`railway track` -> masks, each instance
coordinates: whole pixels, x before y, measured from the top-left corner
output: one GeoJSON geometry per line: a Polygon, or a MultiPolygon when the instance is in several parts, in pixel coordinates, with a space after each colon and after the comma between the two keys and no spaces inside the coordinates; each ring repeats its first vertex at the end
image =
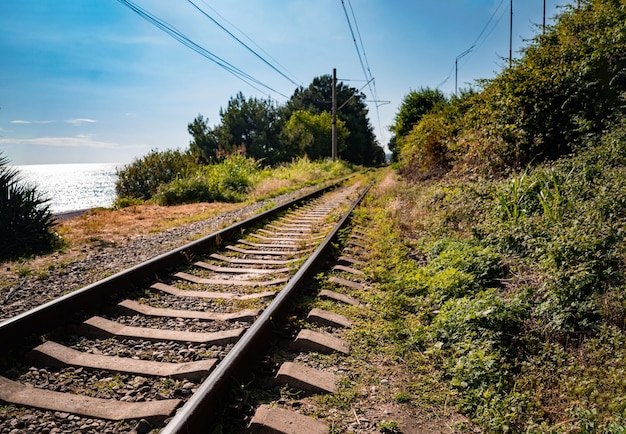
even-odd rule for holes
{"type": "MultiPolygon", "coordinates": [[[[0,432],[116,432],[160,430],[167,433],[204,432],[221,417],[233,379],[242,378],[257,369],[262,355],[267,353],[273,330],[323,259],[340,229],[349,221],[350,214],[368,189],[357,184],[322,189],[141,264],[6,321],[0,324],[0,344],[4,349],[0,367],[0,401],[4,402],[0,416],[0,432]]],[[[259,418],[271,420],[275,413],[262,405],[252,427],[260,432],[268,428],[259,418]]],[[[314,349],[317,337],[310,330],[300,339],[314,349]]],[[[340,272],[356,272],[348,263],[340,272]]]]}

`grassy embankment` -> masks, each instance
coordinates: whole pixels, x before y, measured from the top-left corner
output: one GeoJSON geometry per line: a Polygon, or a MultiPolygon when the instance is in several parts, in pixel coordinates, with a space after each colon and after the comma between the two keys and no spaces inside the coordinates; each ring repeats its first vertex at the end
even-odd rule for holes
{"type": "MultiPolygon", "coordinates": [[[[488,432],[544,432],[565,433],[626,432],[626,281],[623,274],[626,269],[626,128],[620,126],[574,155],[514,174],[511,178],[468,180],[450,178],[408,185],[399,177],[385,183],[361,211],[360,220],[370,227],[372,261],[368,271],[379,292],[361,294],[372,308],[354,332],[353,341],[367,362],[373,364],[383,356],[403,369],[404,383],[395,389],[395,400],[417,414],[436,416],[445,408],[455,409],[488,432]]],[[[351,386],[352,402],[357,402],[371,372],[365,369],[351,386]]]]}

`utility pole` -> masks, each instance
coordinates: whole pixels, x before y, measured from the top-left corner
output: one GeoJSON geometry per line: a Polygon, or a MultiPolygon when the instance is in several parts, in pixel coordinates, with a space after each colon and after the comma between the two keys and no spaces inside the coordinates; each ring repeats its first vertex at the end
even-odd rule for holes
{"type": "Polygon", "coordinates": [[[510,0],[510,36],[509,63],[509,67],[513,66],[512,65],[512,41],[513,37],[512,36],[513,16],[513,0],[510,0]]]}
{"type": "Polygon", "coordinates": [[[460,54],[455,58],[455,97],[457,94],[458,74],[458,61],[472,51],[474,47],[474,45],[472,45],[472,46],[460,54]]]}
{"type": "Polygon", "coordinates": [[[333,68],[332,87],[332,160],[334,163],[337,159],[337,108],[336,85],[337,77],[336,72],[336,68],[333,68]]]}

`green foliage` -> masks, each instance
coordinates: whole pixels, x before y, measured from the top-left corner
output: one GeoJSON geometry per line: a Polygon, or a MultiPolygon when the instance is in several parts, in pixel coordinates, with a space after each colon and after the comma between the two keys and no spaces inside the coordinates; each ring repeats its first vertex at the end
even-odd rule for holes
{"type": "Polygon", "coordinates": [[[256,161],[240,156],[235,155],[225,159],[218,163],[199,167],[196,171],[189,176],[182,178],[178,178],[167,184],[162,185],[155,196],[155,201],[162,205],[172,205],[186,203],[222,201],[227,202],[235,202],[243,200],[245,194],[252,184],[252,180],[257,170],[256,161]]]}
{"type": "Polygon", "coordinates": [[[398,423],[394,421],[392,421],[382,420],[378,425],[379,430],[381,433],[388,434],[400,433],[400,429],[398,423]]]}
{"type": "MultiPolygon", "coordinates": [[[[418,115],[411,117],[403,102],[398,112],[395,126],[400,160],[405,167],[415,164],[423,171],[433,170],[433,164],[448,165],[455,171],[465,173],[499,173],[558,158],[583,145],[589,136],[599,136],[625,112],[626,78],[626,8],[621,0],[582,0],[577,7],[570,5],[564,7],[555,24],[531,40],[519,59],[493,79],[479,81],[480,93],[471,93],[457,101],[443,102],[427,116],[418,111],[418,115]],[[405,119],[417,119],[417,123],[404,122],[405,119]]],[[[555,197],[544,197],[548,212],[552,212],[555,197]]]]}
{"type": "Polygon", "coordinates": [[[397,218],[422,252],[419,269],[399,263],[385,263],[386,271],[375,276],[395,276],[397,281],[387,287],[399,290],[408,300],[395,299],[394,318],[414,315],[408,341],[439,368],[443,380],[456,390],[459,409],[491,432],[620,432],[624,425],[626,383],[621,380],[626,372],[626,342],[623,335],[626,326],[626,127],[619,121],[601,137],[589,136],[574,154],[511,174],[509,179],[478,178],[474,181],[439,181],[411,191],[411,199],[400,196],[404,207],[421,197],[414,207],[420,216],[409,226],[411,208],[397,218]]]}
{"type": "Polygon", "coordinates": [[[406,146],[404,142],[405,138],[422,119],[426,115],[439,105],[446,104],[446,98],[439,89],[421,88],[418,90],[411,90],[403,99],[397,114],[395,116],[394,123],[390,128],[395,135],[396,139],[400,138],[400,143],[397,143],[393,150],[393,159],[396,160],[401,147],[406,146]]]}
{"type": "Polygon", "coordinates": [[[503,191],[498,192],[497,197],[500,208],[500,212],[504,221],[511,221],[514,225],[518,223],[521,217],[527,213],[526,207],[528,198],[527,192],[529,189],[527,183],[527,173],[522,173],[520,176],[512,178],[503,191]]]}
{"type": "Polygon", "coordinates": [[[437,114],[425,114],[409,133],[402,139],[402,157],[400,161],[405,168],[409,168],[403,172],[412,180],[423,179],[439,174],[447,172],[448,168],[448,159],[445,140],[448,135],[447,126],[443,117],[437,114]]]}
{"type": "Polygon", "coordinates": [[[117,179],[115,187],[118,197],[124,197],[147,200],[152,198],[161,184],[167,183],[179,176],[183,176],[195,167],[195,157],[189,152],[181,152],[177,150],[158,151],[154,150],[148,154],[141,158],[136,159],[131,163],[117,170],[117,179]]]}
{"type": "Polygon", "coordinates": [[[59,244],[58,236],[53,232],[54,218],[49,208],[48,201],[37,192],[36,188],[22,183],[16,170],[9,167],[8,160],[0,154],[0,228],[2,228],[2,243],[0,243],[0,259],[16,258],[20,256],[36,254],[50,251],[59,244]]]}
{"type": "Polygon", "coordinates": [[[394,119],[394,124],[391,128],[398,138],[406,135],[419,123],[423,116],[427,114],[435,107],[446,102],[446,98],[439,89],[421,88],[418,90],[411,90],[403,99],[398,112],[394,119]]]}
{"type": "MultiPolygon", "coordinates": [[[[285,148],[289,154],[298,157],[307,157],[314,160],[318,159],[331,157],[332,139],[332,121],[330,112],[323,112],[319,114],[314,114],[308,111],[302,110],[296,110],[291,116],[283,129],[281,135],[285,148]]],[[[337,144],[338,152],[342,152],[346,147],[345,143],[349,133],[343,121],[337,119],[337,144]]]]}
{"type": "Polygon", "coordinates": [[[470,295],[483,288],[496,285],[498,279],[501,275],[501,257],[490,248],[461,241],[444,239],[436,243],[432,248],[428,256],[429,262],[411,275],[402,281],[403,292],[409,295],[415,295],[429,293],[435,303],[442,303],[451,298],[456,298],[470,295]]]}
{"type": "Polygon", "coordinates": [[[192,123],[188,124],[188,133],[192,136],[192,140],[190,143],[190,151],[200,162],[205,163],[211,162],[219,157],[222,150],[220,146],[218,138],[214,130],[210,129],[208,125],[208,119],[205,120],[201,114],[199,114],[192,123]]]}
{"type": "Polygon", "coordinates": [[[128,207],[133,206],[140,205],[144,202],[143,199],[128,197],[117,197],[114,203],[113,208],[117,210],[128,207]]]}
{"type": "Polygon", "coordinates": [[[259,160],[264,160],[271,165],[284,160],[279,148],[279,137],[280,128],[284,122],[278,118],[278,109],[273,101],[256,98],[246,98],[240,91],[236,96],[230,99],[226,108],[220,110],[221,124],[214,129],[213,133],[217,138],[220,146],[228,155],[236,150],[243,150],[248,157],[259,160]]]}
{"type": "Polygon", "coordinates": [[[272,169],[265,170],[260,176],[261,179],[284,180],[294,182],[298,185],[314,185],[327,180],[340,178],[349,174],[352,170],[351,166],[344,162],[338,161],[333,162],[329,160],[310,161],[307,157],[297,159],[287,164],[283,164],[272,169]]]}
{"type": "MultiPolygon", "coordinates": [[[[340,158],[352,164],[365,165],[376,165],[384,162],[384,152],[377,142],[371,125],[367,116],[368,112],[365,94],[356,89],[339,82],[336,87],[337,106],[342,108],[337,113],[338,119],[344,122],[349,134],[346,140],[345,149],[339,153],[340,158]]],[[[293,112],[297,110],[305,110],[315,114],[332,111],[332,75],[324,75],[313,79],[312,83],[306,88],[301,87],[297,89],[281,112],[284,119],[288,120],[293,112]]]]}

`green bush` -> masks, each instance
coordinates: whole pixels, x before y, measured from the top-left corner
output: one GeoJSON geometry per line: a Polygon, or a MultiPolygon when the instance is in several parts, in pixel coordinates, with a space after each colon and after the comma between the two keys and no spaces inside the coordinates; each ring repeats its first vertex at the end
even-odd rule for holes
{"type": "Polygon", "coordinates": [[[229,202],[235,202],[243,200],[245,194],[251,186],[258,171],[255,160],[236,155],[227,158],[219,163],[200,167],[192,175],[182,178],[178,178],[167,184],[162,185],[155,197],[156,202],[162,205],[172,205],[186,203],[222,201],[229,202]]]}
{"type": "Polygon", "coordinates": [[[53,231],[54,218],[49,209],[48,200],[42,197],[35,188],[21,183],[18,172],[8,166],[8,160],[0,154],[0,228],[2,228],[2,243],[0,243],[0,259],[16,258],[20,256],[40,253],[49,251],[58,245],[59,239],[53,231]]]}
{"type": "Polygon", "coordinates": [[[150,153],[117,170],[116,192],[119,197],[123,197],[147,200],[152,198],[156,193],[160,185],[170,182],[180,176],[184,176],[196,167],[195,158],[190,152],[183,152],[176,150],[159,151],[153,150],[150,153]]]}
{"type": "Polygon", "coordinates": [[[500,173],[559,158],[584,145],[590,136],[599,136],[626,112],[624,97],[626,90],[626,9],[621,1],[609,0],[581,0],[577,7],[570,5],[564,6],[554,25],[531,40],[519,59],[493,79],[478,81],[479,92],[457,101],[453,100],[441,105],[414,125],[404,125],[397,139],[405,173],[425,176],[436,169],[443,170],[449,165],[453,171],[464,173],[500,173]]]}

